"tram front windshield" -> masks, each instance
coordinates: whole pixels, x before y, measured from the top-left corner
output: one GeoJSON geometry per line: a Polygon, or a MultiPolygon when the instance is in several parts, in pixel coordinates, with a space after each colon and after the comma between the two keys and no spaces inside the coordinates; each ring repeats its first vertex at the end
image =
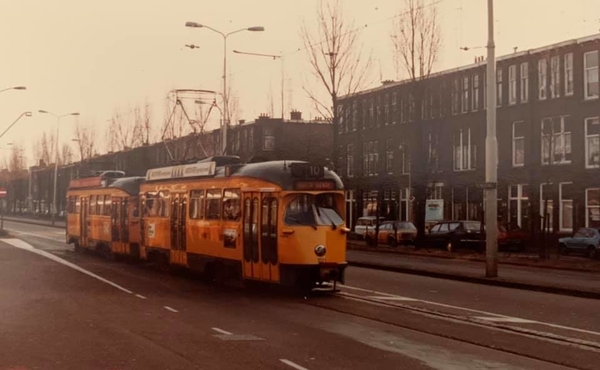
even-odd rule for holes
{"type": "Polygon", "coordinates": [[[299,194],[287,205],[285,216],[285,223],[288,225],[303,225],[316,226],[320,225],[335,226],[341,225],[344,221],[337,211],[335,205],[335,194],[327,193],[314,195],[312,194],[299,194]]]}

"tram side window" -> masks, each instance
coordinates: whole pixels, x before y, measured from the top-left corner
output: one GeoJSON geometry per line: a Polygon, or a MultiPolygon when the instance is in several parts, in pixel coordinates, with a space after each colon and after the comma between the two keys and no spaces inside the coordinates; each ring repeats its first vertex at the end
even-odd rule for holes
{"type": "Polygon", "coordinates": [[[158,211],[159,203],[157,199],[157,195],[159,195],[155,192],[149,192],[145,194],[145,198],[143,206],[143,212],[144,216],[149,217],[157,217],[158,215],[158,211]]]}
{"type": "Polygon", "coordinates": [[[217,220],[221,218],[220,212],[221,210],[221,189],[211,189],[206,191],[206,218],[208,219],[217,220]]]}
{"type": "Polygon", "coordinates": [[[97,203],[96,214],[99,215],[104,215],[104,195],[98,195],[97,198],[97,203]]]}
{"type": "Polygon", "coordinates": [[[104,215],[111,215],[111,207],[112,209],[111,196],[109,195],[105,195],[104,198],[104,215]]]}
{"type": "Polygon", "coordinates": [[[239,189],[224,189],[223,216],[223,220],[237,221],[241,218],[241,193],[239,189]]]}
{"type": "Polygon", "coordinates": [[[67,199],[67,213],[69,214],[73,214],[74,212],[74,198],[76,197],[70,196],[67,199]]]}
{"type": "Polygon", "coordinates": [[[96,197],[95,195],[91,195],[90,197],[89,208],[89,214],[91,215],[95,215],[96,213],[96,197]]]}
{"type": "Polygon", "coordinates": [[[204,190],[192,190],[190,193],[190,198],[189,215],[190,219],[202,219],[204,216],[204,190]]]}
{"type": "Polygon", "coordinates": [[[81,200],[79,196],[76,196],[75,199],[75,206],[74,213],[79,214],[81,211],[81,200]]]}
{"type": "Polygon", "coordinates": [[[170,215],[170,192],[168,191],[160,191],[159,194],[159,212],[158,216],[161,217],[169,217],[170,215]]]}

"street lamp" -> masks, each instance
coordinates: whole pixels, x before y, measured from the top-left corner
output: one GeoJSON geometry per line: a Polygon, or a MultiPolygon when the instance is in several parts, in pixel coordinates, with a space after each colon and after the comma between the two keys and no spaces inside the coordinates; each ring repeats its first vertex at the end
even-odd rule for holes
{"type": "Polygon", "coordinates": [[[284,109],[284,82],[285,78],[284,69],[284,60],[283,55],[276,55],[256,53],[246,52],[235,50],[233,52],[238,54],[255,56],[266,57],[272,58],[273,60],[280,59],[281,63],[281,116],[283,121],[285,116],[284,109]]]}
{"type": "Polygon", "coordinates": [[[244,28],[227,33],[224,33],[209,26],[195,22],[185,22],[185,27],[198,28],[206,28],[222,36],[223,40],[223,116],[223,130],[222,135],[223,155],[226,155],[227,145],[227,129],[229,124],[228,109],[227,77],[227,39],[230,35],[244,31],[259,32],[266,30],[261,26],[256,26],[244,28]]]}
{"type": "Polygon", "coordinates": [[[55,161],[53,193],[53,202],[52,223],[54,226],[56,217],[57,209],[57,187],[58,165],[58,148],[59,136],[60,118],[67,116],[79,116],[79,113],[77,112],[68,113],[60,116],[48,111],[42,110],[37,111],[41,113],[49,114],[53,116],[57,119],[55,151],[55,161]]]}
{"type": "Polygon", "coordinates": [[[5,91],[12,90],[25,90],[27,89],[26,86],[15,86],[13,87],[5,88],[1,90],[0,89],[0,93],[5,91]]]}

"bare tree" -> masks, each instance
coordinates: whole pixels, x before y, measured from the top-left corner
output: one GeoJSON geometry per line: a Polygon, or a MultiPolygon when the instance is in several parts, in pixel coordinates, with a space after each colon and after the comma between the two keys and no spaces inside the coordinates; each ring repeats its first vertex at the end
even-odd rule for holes
{"type": "Polygon", "coordinates": [[[83,127],[78,120],[75,129],[75,136],[79,153],[79,158],[81,162],[92,157],[95,153],[96,145],[95,130],[93,126],[87,127],[83,127]]]}
{"type": "MultiPolygon", "coordinates": [[[[362,46],[360,42],[360,30],[355,28],[354,21],[345,18],[341,0],[320,0],[316,15],[316,27],[312,28],[304,23],[300,32],[305,47],[312,76],[312,83],[305,83],[303,88],[312,102],[316,111],[323,117],[331,121],[335,132],[339,132],[340,118],[344,116],[343,106],[338,103],[338,98],[345,95],[351,95],[363,88],[369,83],[372,61],[371,55],[364,55],[362,46]],[[326,94],[328,99],[319,99],[326,94]]],[[[335,134],[330,160],[337,161],[339,157],[338,153],[337,136],[335,134]]],[[[340,164],[334,162],[334,168],[338,168],[340,164]]]]}
{"type": "Polygon", "coordinates": [[[403,0],[403,4],[396,16],[391,34],[391,38],[398,76],[408,79],[410,92],[409,101],[409,116],[412,111],[412,121],[406,134],[411,136],[409,152],[411,177],[411,181],[414,186],[417,211],[415,216],[420,238],[425,230],[425,210],[427,193],[426,182],[426,170],[430,165],[427,160],[428,156],[428,146],[423,143],[425,137],[422,124],[424,103],[427,98],[428,90],[433,87],[428,85],[428,80],[435,66],[439,56],[442,40],[437,8],[435,4],[424,0],[403,0]]]}
{"type": "Polygon", "coordinates": [[[23,148],[19,145],[15,144],[11,149],[11,153],[8,159],[8,163],[7,167],[9,171],[13,173],[17,173],[25,170],[25,163],[24,152],[23,148]]]}
{"type": "Polygon", "coordinates": [[[69,164],[73,162],[73,151],[71,145],[67,144],[68,143],[63,143],[61,149],[59,159],[59,163],[60,165],[64,165],[69,164]]]}

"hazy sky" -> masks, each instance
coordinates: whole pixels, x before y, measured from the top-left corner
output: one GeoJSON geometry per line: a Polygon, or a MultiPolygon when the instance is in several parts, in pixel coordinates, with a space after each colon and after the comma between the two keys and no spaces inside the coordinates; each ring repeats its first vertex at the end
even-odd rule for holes
{"type": "MultiPolygon", "coordinates": [[[[314,113],[301,88],[307,69],[305,54],[297,49],[303,46],[298,32],[304,18],[309,22],[314,19],[317,0],[224,0],[218,1],[184,0],[171,1],[113,0],[96,1],[74,0],[0,0],[0,89],[16,85],[27,85],[28,91],[8,91],[0,94],[0,129],[6,127],[24,111],[48,110],[58,114],[79,111],[81,123],[96,126],[100,142],[115,107],[125,111],[146,100],[151,104],[155,126],[162,125],[166,93],[175,88],[198,88],[221,91],[222,39],[218,35],[205,29],[184,28],[186,20],[203,23],[225,32],[255,25],[265,26],[265,32],[242,32],[229,38],[229,49],[272,54],[285,53],[286,107],[300,109],[307,119],[314,113]],[[183,47],[187,42],[199,45],[200,49],[193,50],[183,47]]],[[[495,0],[497,56],[509,53],[516,47],[522,50],[600,32],[600,0],[495,0]]],[[[436,71],[471,63],[476,55],[485,55],[485,49],[476,49],[466,52],[459,50],[460,46],[476,47],[485,45],[487,36],[486,0],[443,0],[439,5],[443,34],[444,47],[436,71]]],[[[270,59],[229,53],[229,74],[240,103],[241,117],[250,120],[267,111],[269,89],[275,97],[275,115],[280,114],[280,63],[270,59]]],[[[400,6],[402,0],[344,0],[345,13],[359,25],[367,25],[363,32],[365,51],[373,50],[376,79],[395,79],[389,39],[390,17],[400,6]]],[[[0,140],[0,149],[11,141],[25,146],[30,164],[32,146],[43,130],[54,130],[56,120],[51,116],[34,113],[33,117],[23,119],[0,140]]],[[[61,120],[61,142],[69,142],[74,136],[75,116],[61,120]]],[[[0,155],[9,154],[3,149],[0,155]]]]}

